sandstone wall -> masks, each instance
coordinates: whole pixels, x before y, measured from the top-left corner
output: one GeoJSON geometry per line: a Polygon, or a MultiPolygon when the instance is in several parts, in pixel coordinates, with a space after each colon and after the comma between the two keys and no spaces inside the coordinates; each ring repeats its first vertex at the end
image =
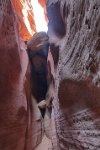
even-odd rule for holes
{"type": "Polygon", "coordinates": [[[4,1],[0,0],[0,150],[31,150],[35,148],[37,144],[41,142],[42,135],[41,126],[41,122],[40,118],[36,118],[33,101],[35,99],[31,99],[30,76],[29,62],[28,58],[23,41],[20,41],[17,23],[17,20],[14,13],[10,0],[6,0],[4,1]]]}
{"type": "Polygon", "coordinates": [[[56,132],[57,134],[55,138],[57,142],[54,142],[55,149],[59,150],[78,150],[82,149],[95,150],[100,149],[100,1],[98,0],[62,0],[47,0],[47,10],[49,21],[49,29],[48,34],[50,39],[50,43],[55,45],[59,47],[58,54],[59,52],[59,60],[57,66],[55,69],[55,92],[53,101],[54,121],[55,119],[56,132]]]}

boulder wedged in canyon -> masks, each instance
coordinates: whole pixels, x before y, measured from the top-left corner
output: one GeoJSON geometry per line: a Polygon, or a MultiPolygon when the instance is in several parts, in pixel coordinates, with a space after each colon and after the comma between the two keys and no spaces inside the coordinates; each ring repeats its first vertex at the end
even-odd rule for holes
{"type": "Polygon", "coordinates": [[[59,47],[58,52],[59,50],[59,59],[57,65],[55,69],[55,77],[54,75],[55,83],[55,89],[53,103],[53,108],[55,124],[56,134],[55,140],[53,142],[55,149],[59,150],[71,150],[90,149],[88,150],[100,149],[100,0],[71,0],[73,1],[67,0],[47,0],[47,11],[49,22],[49,28],[48,32],[50,43],[54,45],[59,47]]]}

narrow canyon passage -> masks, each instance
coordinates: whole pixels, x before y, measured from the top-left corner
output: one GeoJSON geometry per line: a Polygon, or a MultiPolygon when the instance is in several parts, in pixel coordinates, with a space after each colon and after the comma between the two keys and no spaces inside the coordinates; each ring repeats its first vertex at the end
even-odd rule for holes
{"type": "Polygon", "coordinates": [[[100,150],[100,0],[17,0],[0,0],[0,150],[100,150]],[[40,16],[42,16],[46,23],[42,23],[40,16]],[[46,31],[42,25],[45,25],[46,31]]]}

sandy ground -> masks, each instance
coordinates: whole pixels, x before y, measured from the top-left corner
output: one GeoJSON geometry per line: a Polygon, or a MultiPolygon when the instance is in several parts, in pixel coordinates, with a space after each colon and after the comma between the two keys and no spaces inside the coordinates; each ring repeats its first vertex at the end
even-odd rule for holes
{"type": "Polygon", "coordinates": [[[39,144],[35,150],[54,150],[52,148],[52,144],[50,139],[48,139],[44,134],[44,136],[41,143],[39,144]]]}

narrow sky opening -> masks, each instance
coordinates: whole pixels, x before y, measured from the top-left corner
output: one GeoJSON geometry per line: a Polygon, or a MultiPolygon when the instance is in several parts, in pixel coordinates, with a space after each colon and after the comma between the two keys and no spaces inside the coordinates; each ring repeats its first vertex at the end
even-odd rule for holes
{"type": "Polygon", "coordinates": [[[31,0],[32,5],[34,13],[34,18],[36,26],[37,32],[43,31],[47,32],[48,29],[46,21],[44,15],[44,11],[40,4],[39,5],[38,0],[31,0]]]}

